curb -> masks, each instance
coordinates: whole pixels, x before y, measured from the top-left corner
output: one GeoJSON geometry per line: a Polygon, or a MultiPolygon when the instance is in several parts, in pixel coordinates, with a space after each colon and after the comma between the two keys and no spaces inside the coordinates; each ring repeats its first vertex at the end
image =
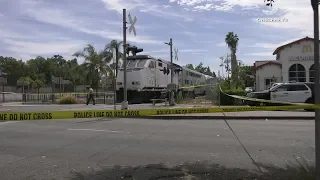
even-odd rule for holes
{"type": "Polygon", "coordinates": [[[311,116],[142,116],[136,118],[147,119],[166,120],[225,120],[223,119],[232,120],[276,120],[314,120],[315,118],[311,116]]]}

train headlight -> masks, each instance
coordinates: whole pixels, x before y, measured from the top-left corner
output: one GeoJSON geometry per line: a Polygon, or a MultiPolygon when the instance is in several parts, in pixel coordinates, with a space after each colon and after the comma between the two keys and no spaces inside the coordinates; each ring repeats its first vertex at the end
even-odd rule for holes
{"type": "Polygon", "coordinates": [[[132,82],[132,85],[140,85],[140,82],[139,81],[136,81],[132,82]]]}

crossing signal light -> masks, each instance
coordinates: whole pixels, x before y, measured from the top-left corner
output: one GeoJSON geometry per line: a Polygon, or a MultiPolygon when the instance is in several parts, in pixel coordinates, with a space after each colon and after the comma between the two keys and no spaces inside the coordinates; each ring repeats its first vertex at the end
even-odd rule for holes
{"type": "Polygon", "coordinates": [[[136,56],[137,53],[143,52],[143,49],[142,48],[138,48],[135,46],[130,46],[129,44],[126,50],[126,52],[128,55],[130,51],[133,55],[134,56],[136,56]]]}
{"type": "Polygon", "coordinates": [[[180,68],[175,68],[174,71],[175,73],[179,73],[183,70],[180,68]]]}
{"type": "Polygon", "coordinates": [[[161,70],[159,71],[163,71],[164,75],[168,75],[170,73],[170,69],[165,67],[161,70]]]}

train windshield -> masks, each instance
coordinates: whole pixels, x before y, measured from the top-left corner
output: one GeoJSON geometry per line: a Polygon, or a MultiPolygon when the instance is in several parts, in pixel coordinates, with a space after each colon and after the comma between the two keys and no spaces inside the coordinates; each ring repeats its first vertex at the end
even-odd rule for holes
{"type": "MultiPolygon", "coordinates": [[[[131,60],[127,61],[127,69],[140,68],[144,68],[146,63],[147,63],[147,59],[143,59],[145,60],[131,60]]],[[[120,69],[123,69],[124,68],[124,64],[123,63],[120,69]]]]}

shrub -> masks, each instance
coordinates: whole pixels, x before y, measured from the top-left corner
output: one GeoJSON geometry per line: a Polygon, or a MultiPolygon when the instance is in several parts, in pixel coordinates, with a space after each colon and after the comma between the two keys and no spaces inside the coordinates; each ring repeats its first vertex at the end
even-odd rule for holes
{"type": "Polygon", "coordinates": [[[77,98],[73,96],[69,96],[71,95],[67,96],[64,96],[60,98],[57,102],[59,104],[78,104],[77,98]]]}
{"type": "Polygon", "coordinates": [[[222,89],[224,93],[220,92],[220,90],[219,85],[216,86],[216,93],[218,98],[220,93],[220,105],[242,105],[242,100],[237,99],[226,95],[227,94],[232,95],[245,96],[246,96],[246,92],[242,89],[224,89],[222,86],[222,89]],[[226,94],[224,94],[225,92],[226,94]]]}

